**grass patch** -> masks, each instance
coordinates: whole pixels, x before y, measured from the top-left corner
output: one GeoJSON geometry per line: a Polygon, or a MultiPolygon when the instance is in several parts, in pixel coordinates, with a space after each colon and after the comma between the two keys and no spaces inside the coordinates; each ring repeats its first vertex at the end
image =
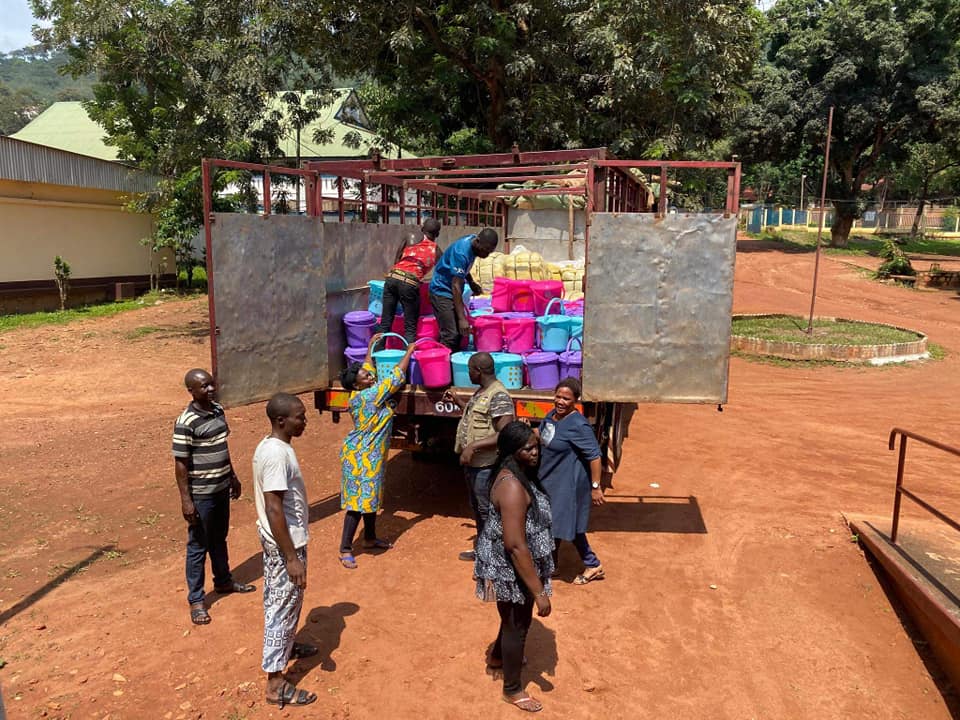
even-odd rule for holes
{"type": "Polygon", "coordinates": [[[40,312],[19,314],[0,315],[0,333],[21,328],[32,328],[49,325],[60,325],[86,319],[108,317],[127,311],[139,309],[154,304],[158,301],[168,301],[177,300],[191,295],[175,295],[168,292],[149,292],[136,299],[118,302],[111,302],[85,306],[61,311],[40,312]]]}
{"type": "Polygon", "coordinates": [[[133,330],[126,333],[125,335],[126,339],[134,340],[157,332],[161,332],[164,328],[156,326],[140,326],[133,330]]]}
{"type": "Polygon", "coordinates": [[[806,334],[807,320],[798,316],[782,315],[771,315],[760,317],[735,317],[732,322],[732,334],[740,336],[751,337],[778,342],[792,342],[807,344],[873,345],[912,342],[918,339],[915,333],[882,325],[844,320],[838,321],[823,319],[815,319],[812,334],[806,334]]]}
{"type": "Polygon", "coordinates": [[[931,360],[942,360],[947,357],[948,353],[946,349],[942,346],[928,341],[927,348],[931,360]]]}
{"type": "MultiPolygon", "coordinates": [[[[910,254],[931,254],[949,256],[960,256],[960,239],[921,237],[901,237],[905,242],[897,245],[904,252],[910,254]]],[[[823,237],[822,251],[826,254],[835,255],[859,255],[880,256],[886,237],[879,235],[850,235],[848,246],[843,248],[828,247],[830,236],[826,228],[823,237]]],[[[816,232],[782,229],[777,231],[767,230],[755,238],[784,245],[785,249],[797,252],[814,252],[816,245],[816,232]]]]}

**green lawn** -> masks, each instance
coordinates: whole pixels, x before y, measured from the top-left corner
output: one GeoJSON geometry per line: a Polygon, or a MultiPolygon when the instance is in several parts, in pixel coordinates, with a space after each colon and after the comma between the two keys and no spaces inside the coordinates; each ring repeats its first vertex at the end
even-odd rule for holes
{"type": "Polygon", "coordinates": [[[885,326],[862,322],[846,321],[814,320],[813,334],[806,334],[807,319],[798,316],[780,315],[772,315],[760,317],[735,317],[732,322],[732,334],[740,336],[751,337],[780,342],[794,342],[806,344],[836,344],[859,345],[889,344],[916,341],[918,336],[914,333],[885,326]]]}
{"type": "Polygon", "coordinates": [[[23,328],[31,328],[45,325],[58,324],[66,324],[77,320],[112,316],[119,313],[140,308],[152,304],[158,300],[168,301],[178,299],[178,296],[165,293],[152,292],[132,300],[91,305],[62,311],[26,313],[22,314],[0,315],[0,332],[23,328]]]}
{"type": "MultiPolygon", "coordinates": [[[[830,238],[829,229],[825,227],[823,235],[823,251],[828,254],[849,255],[867,255],[878,256],[885,240],[884,236],[851,234],[847,248],[832,248],[827,245],[830,238]]],[[[905,243],[898,246],[907,254],[930,254],[950,256],[960,256],[960,239],[934,238],[910,238],[904,237],[905,243]]],[[[781,229],[776,231],[764,231],[757,239],[780,243],[787,249],[797,252],[811,252],[815,250],[817,233],[798,230],[781,229]]]]}

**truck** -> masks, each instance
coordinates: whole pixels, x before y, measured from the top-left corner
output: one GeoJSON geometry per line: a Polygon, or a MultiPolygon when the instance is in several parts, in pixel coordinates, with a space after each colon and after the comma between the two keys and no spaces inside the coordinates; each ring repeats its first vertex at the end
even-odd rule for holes
{"type": "MultiPolygon", "coordinates": [[[[617,470],[631,417],[641,403],[674,402],[718,405],[726,403],[740,168],[737,162],[647,161],[612,158],[605,148],[521,153],[515,146],[509,153],[388,159],[375,152],[367,159],[308,162],[301,168],[205,159],[202,164],[211,357],[222,403],[229,406],[265,400],[275,392],[314,393],[314,406],[337,422],[348,407],[349,395],[336,380],[345,363],[344,313],[367,307],[368,280],[383,278],[402,239],[432,216],[442,223],[440,246],[488,226],[497,230],[505,254],[518,244],[550,261],[584,261],[583,410],[601,445],[606,473],[617,470]],[[213,213],[213,191],[218,171],[245,170],[261,184],[263,207],[259,213],[213,213]],[[305,212],[274,212],[270,188],[295,176],[304,188],[305,212]],[[717,208],[681,208],[686,185],[713,188],[717,208]],[[698,182],[683,181],[694,173],[698,182]]],[[[443,451],[454,435],[460,409],[443,398],[443,390],[407,385],[396,394],[392,447],[419,452],[443,451]]],[[[552,391],[524,389],[511,392],[518,417],[537,423],[552,407],[552,391]]]]}

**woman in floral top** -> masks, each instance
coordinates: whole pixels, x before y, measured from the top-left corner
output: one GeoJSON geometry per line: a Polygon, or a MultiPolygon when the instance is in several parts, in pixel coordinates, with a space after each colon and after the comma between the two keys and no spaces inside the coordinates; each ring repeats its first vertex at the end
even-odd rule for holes
{"type": "Polygon", "coordinates": [[[405,355],[386,377],[378,381],[372,361],[373,349],[381,338],[381,334],[375,334],[371,340],[364,363],[353,363],[341,373],[341,382],[345,389],[353,391],[349,401],[349,411],[355,426],[345,439],[340,455],[342,467],[341,507],[346,510],[340,548],[340,562],[345,568],[356,569],[357,565],[352,549],[353,539],[362,516],[364,524],[364,548],[388,550],[393,545],[376,537],[375,523],[381,500],[385,470],[384,464],[387,455],[394,413],[394,408],[387,403],[391,395],[404,385],[411,355],[415,347],[413,343],[409,344],[405,355]]]}
{"type": "Polygon", "coordinates": [[[496,601],[501,621],[499,632],[488,660],[488,667],[503,669],[503,699],[525,711],[538,712],[543,705],[524,691],[521,679],[524,647],[535,604],[540,618],[551,613],[551,593],[550,577],[554,567],[552,552],[554,548],[549,500],[537,478],[539,439],[529,426],[515,420],[504,427],[498,437],[498,460],[493,472],[494,480],[490,492],[491,505],[488,520],[477,543],[475,570],[478,597],[486,601],[496,601]]]}

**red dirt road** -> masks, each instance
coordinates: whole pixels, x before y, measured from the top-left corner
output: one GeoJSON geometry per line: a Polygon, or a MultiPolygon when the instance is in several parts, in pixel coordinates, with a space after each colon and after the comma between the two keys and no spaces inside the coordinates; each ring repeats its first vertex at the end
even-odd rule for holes
{"type": "MultiPolygon", "coordinates": [[[[396,455],[390,461],[381,533],[398,541],[395,549],[382,555],[359,554],[360,570],[347,572],[335,560],[340,527],[337,452],[346,428],[311,412],[306,433],[296,444],[313,505],[303,638],[321,646],[321,656],[296,665],[294,677],[321,697],[309,711],[266,707],[259,667],[262,613],[260,594],[219,598],[211,608],[212,625],[198,628],[189,623],[182,570],[184,534],[169,455],[171,424],[188,399],[180,381],[186,368],[209,363],[203,299],[162,304],[104,320],[0,334],[0,434],[4,468],[0,504],[0,680],[9,718],[390,718],[518,718],[520,712],[500,702],[499,685],[484,674],[484,651],[497,630],[496,612],[473,598],[469,565],[456,560],[472,534],[457,470],[396,455]]],[[[950,352],[944,361],[884,368],[784,367],[733,358],[725,412],[702,406],[644,406],[636,413],[608,505],[593,514],[591,537],[608,579],[580,588],[570,583],[579,568],[571,548],[564,548],[551,618],[533,621],[524,678],[545,706],[543,717],[687,719],[950,718],[954,697],[945,700],[928,668],[923,642],[911,637],[841,518],[841,510],[886,514],[891,504],[896,457],[884,447],[889,429],[897,424],[955,444],[960,430],[960,295],[878,285],[833,257],[823,259],[818,313],[901,324],[924,331],[950,352]]],[[[813,257],[746,241],[737,259],[735,310],[742,312],[806,312],[813,257]]],[[[253,504],[248,493],[234,505],[230,546],[237,579],[261,584],[253,504]]],[[[268,429],[262,405],[230,410],[232,455],[248,491],[252,451],[268,429]]],[[[907,474],[922,488],[937,489],[936,476],[955,478],[956,464],[912,449],[907,474]]],[[[960,494],[935,491],[948,511],[960,511],[960,494]]]]}

